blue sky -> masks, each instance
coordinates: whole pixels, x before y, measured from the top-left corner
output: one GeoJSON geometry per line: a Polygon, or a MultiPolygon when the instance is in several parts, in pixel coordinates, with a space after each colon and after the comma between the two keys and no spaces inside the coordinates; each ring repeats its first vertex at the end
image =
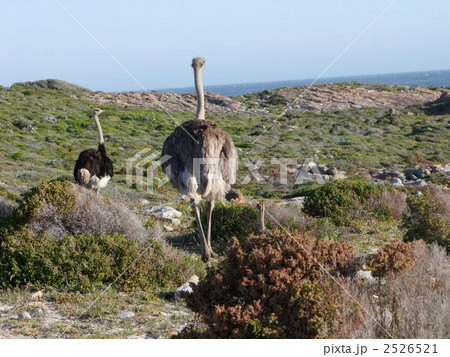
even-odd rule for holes
{"type": "MultiPolygon", "coordinates": [[[[205,84],[209,85],[313,78],[320,74],[393,0],[230,0],[226,1],[200,0],[129,0],[59,0],[62,5],[141,83],[148,89],[191,86],[193,81],[190,61],[193,56],[203,56],[207,60],[204,76],[205,84]]],[[[15,82],[51,78],[58,78],[96,90],[121,91],[140,89],[138,85],[73,22],[53,0],[1,0],[0,5],[0,85],[8,86],[15,82]]],[[[324,77],[446,69],[450,68],[450,47],[449,26],[450,0],[399,0],[327,73],[324,77]]]]}

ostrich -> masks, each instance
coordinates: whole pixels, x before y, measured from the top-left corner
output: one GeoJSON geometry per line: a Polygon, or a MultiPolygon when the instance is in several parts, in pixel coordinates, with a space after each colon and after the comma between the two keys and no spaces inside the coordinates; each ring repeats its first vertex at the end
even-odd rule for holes
{"type": "Polygon", "coordinates": [[[202,79],[202,72],[205,62],[203,58],[193,58],[192,65],[194,71],[195,85],[197,97],[197,109],[196,118],[185,122],[176,128],[172,134],[163,142],[162,157],[167,156],[168,160],[162,160],[162,168],[174,187],[190,198],[198,228],[203,260],[207,261],[216,256],[211,247],[211,220],[215,201],[222,201],[226,193],[235,182],[238,165],[238,155],[232,139],[228,134],[213,123],[205,119],[205,103],[202,79]],[[206,236],[201,222],[199,204],[202,198],[207,201],[207,225],[206,236]]]}
{"type": "Polygon", "coordinates": [[[93,149],[89,149],[81,152],[75,165],[74,172],[74,177],[77,182],[85,187],[90,188],[98,192],[100,188],[106,187],[111,177],[113,177],[113,168],[112,161],[107,157],[102,130],[99,119],[99,115],[103,112],[101,109],[95,108],[93,110],[93,118],[97,126],[98,135],[99,141],[98,150],[93,149]]]}

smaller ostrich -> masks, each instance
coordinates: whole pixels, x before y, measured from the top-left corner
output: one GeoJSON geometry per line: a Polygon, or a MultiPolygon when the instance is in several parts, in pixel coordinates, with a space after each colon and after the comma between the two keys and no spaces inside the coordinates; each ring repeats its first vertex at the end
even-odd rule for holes
{"type": "Polygon", "coordinates": [[[106,187],[111,177],[113,177],[113,168],[112,161],[107,157],[103,134],[99,119],[99,115],[104,111],[98,108],[93,108],[93,118],[97,127],[99,143],[98,150],[93,149],[89,149],[81,152],[75,165],[74,172],[74,178],[79,184],[98,192],[100,188],[106,187]]]}

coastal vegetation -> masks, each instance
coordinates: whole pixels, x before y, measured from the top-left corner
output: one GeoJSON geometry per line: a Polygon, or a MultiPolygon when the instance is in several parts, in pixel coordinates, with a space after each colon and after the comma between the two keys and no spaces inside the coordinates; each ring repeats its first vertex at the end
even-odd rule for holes
{"type": "Polygon", "coordinates": [[[70,337],[149,337],[344,338],[348,337],[449,338],[449,308],[438,297],[449,296],[450,158],[450,113],[443,89],[350,83],[271,90],[227,99],[207,94],[207,117],[231,135],[239,152],[240,165],[236,187],[243,195],[240,199],[216,204],[212,224],[213,248],[219,255],[208,268],[200,259],[194,219],[187,200],[164,181],[162,169],[155,170],[153,182],[147,180],[145,168],[143,177],[127,181],[127,161],[143,149],[159,158],[164,139],[181,123],[192,118],[190,95],[160,98],[177,98],[177,102],[159,103],[171,109],[168,113],[150,102],[144,94],[99,93],[55,79],[0,87],[0,325],[5,336],[70,337]],[[97,194],[74,184],[71,171],[81,148],[96,148],[95,125],[90,116],[95,106],[104,110],[102,121],[109,154],[116,172],[108,187],[97,194]],[[201,281],[181,301],[175,290],[195,274],[201,281]],[[281,115],[288,104],[307,88],[308,92],[300,103],[281,115]],[[249,162],[254,164],[261,160],[258,181],[249,169],[249,162]],[[156,210],[169,207],[177,216],[158,215],[156,210]],[[284,183],[280,159],[289,158],[284,183]],[[261,202],[265,208],[265,231],[261,232],[261,202]],[[353,96],[356,104],[348,104],[347,96],[353,96]],[[361,305],[356,304],[345,291],[350,292],[361,305]],[[29,319],[24,314],[39,311],[29,319]],[[376,324],[364,311],[375,317],[376,324]],[[318,182],[315,172],[324,179],[318,182]]]}

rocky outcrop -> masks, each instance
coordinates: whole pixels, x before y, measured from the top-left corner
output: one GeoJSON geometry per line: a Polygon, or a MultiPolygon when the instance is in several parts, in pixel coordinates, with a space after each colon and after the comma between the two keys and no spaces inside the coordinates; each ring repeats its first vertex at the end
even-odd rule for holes
{"type": "MultiPolygon", "coordinates": [[[[192,94],[161,93],[157,92],[139,92],[117,93],[92,92],[84,94],[84,99],[98,103],[100,106],[113,104],[125,107],[133,107],[162,110],[166,110],[170,112],[195,112],[196,106],[196,96],[192,94]]],[[[205,95],[206,112],[216,114],[243,114],[247,113],[258,114],[265,114],[267,111],[260,109],[250,109],[244,104],[234,99],[216,94],[208,94],[205,95]]]]}
{"type": "Polygon", "coordinates": [[[258,93],[236,97],[235,99],[240,100],[250,106],[264,107],[265,106],[286,106],[294,101],[292,108],[318,112],[325,111],[341,110],[368,107],[385,108],[389,109],[389,115],[394,116],[398,114],[398,111],[391,108],[405,108],[412,105],[420,105],[437,99],[444,93],[440,90],[432,90],[427,88],[403,86],[392,86],[384,85],[380,86],[370,85],[359,85],[326,84],[321,85],[287,88],[281,88],[273,90],[268,90],[258,93]]]}
{"type": "Polygon", "coordinates": [[[68,92],[88,92],[89,90],[80,86],[56,79],[47,79],[45,80],[40,80],[32,82],[31,81],[14,83],[11,87],[27,87],[37,89],[48,89],[61,91],[68,92]]]}
{"type": "Polygon", "coordinates": [[[450,177],[450,164],[445,165],[431,165],[423,167],[419,167],[411,169],[405,169],[402,171],[386,171],[386,170],[372,174],[372,178],[376,179],[375,182],[382,183],[383,181],[387,181],[395,187],[408,186],[425,186],[428,184],[426,180],[431,174],[440,174],[445,176],[450,177]]]}

